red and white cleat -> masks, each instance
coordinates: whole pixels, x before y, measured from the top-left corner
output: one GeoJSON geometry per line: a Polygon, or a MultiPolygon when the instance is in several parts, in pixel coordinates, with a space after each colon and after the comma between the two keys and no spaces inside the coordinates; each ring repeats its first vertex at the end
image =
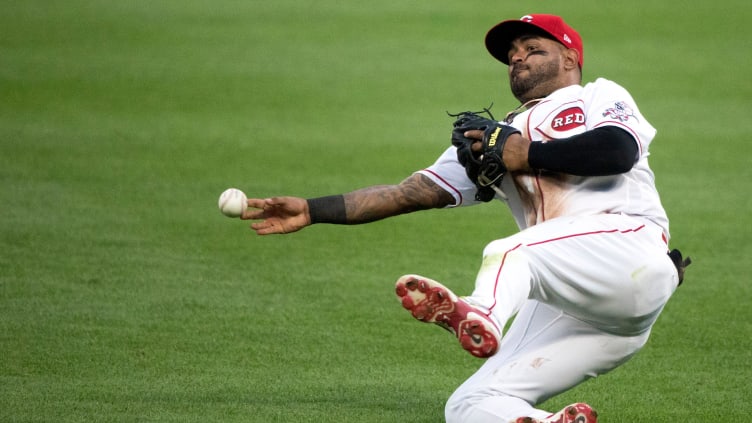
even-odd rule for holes
{"type": "Polygon", "coordinates": [[[515,423],[597,423],[597,412],[588,405],[583,403],[576,403],[566,407],[562,410],[544,419],[536,419],[528,417],[521,417],[516,420],[515,423]]]}
{"type": "Polygon", "coordinates": [[[480,358],[486,358],[495,354],[498,349],[500,338],[500,331],[484,311],[459,298],[447,288],[438,282],[418,275],[404,275],[396,282],[395,291],[405,309],[409,310],[414,318],[423,322],[436,324],[450,331],[457,337],[462,347],[473,355],[480,358]]]}

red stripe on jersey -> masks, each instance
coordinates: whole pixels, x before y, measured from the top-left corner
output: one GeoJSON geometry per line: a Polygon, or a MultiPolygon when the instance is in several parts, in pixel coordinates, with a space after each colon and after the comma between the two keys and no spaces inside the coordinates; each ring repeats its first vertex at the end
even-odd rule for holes
{"type": "Polygon", "coordinates": [[[540,199],[539,209],[541,214],[540,219],[536,218],[537,222],[535,223],[540,223],[546,221],[545,210],[545,204],[544,191],[541,186],[541,175],[536,173],[535,179],[540,199]]]}
{"type": "Polygon", "coordinates": [[[463,197],[461,193],[461,192],[439,175],[432,171],[428,169],[423,169],[423,171],[429,173],[441,181],[448,187],[454,191],[459,199],[459,203],[455,204],[455,206],[461,205],[463,201],[463,197]]]}

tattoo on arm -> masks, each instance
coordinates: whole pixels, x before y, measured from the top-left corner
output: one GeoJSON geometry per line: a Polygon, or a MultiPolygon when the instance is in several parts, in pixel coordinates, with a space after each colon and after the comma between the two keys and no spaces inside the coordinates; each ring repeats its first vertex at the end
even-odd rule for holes
{"type": "Polygon", "coordinates": [[[440,208],[456,203],[453,196],[424,175],[415,173],[397,185],[384,185],[365,188],[344,195],[348,224],[366,223],[405,213],[435,208],[440,208]]]}

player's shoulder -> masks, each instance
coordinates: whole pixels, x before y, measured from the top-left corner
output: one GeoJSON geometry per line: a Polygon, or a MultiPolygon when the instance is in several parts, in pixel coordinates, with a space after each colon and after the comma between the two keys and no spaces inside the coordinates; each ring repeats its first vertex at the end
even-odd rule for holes
{"type": "Polygon", "coordinates": [[[624,101],[630,104],[635,104],[629,91],[621,85],[611,80],[604,78],[599,78],[594,81],[587,84],[583,87],[581,99],[587,104],[600,104],[611,103],[619,101],[624,101]]]}
{"type": "Polygon", "coordinates": [[[611,80],[605,78],[599,77],[595,81],[587,83],[583,88],[583,93],[588,93],[596,91],[627,91],[624,87],[617,83],[611,80]]]}

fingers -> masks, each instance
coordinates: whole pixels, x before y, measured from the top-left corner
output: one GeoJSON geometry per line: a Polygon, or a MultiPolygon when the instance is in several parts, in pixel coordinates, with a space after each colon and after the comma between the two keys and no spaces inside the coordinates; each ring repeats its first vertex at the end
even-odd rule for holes
{"type": "Polygon", "coordinates": [[[273,199],[265,199],[247,198],[247,208],[242,214],[240,218],[243,220],[262,219],[266,218],[265,209],[270,208],[272,205],[273,199]]]}
{"type": "Polygon", "coordinates": [[[484,131],[480,130],[467,130],[463,135],[467,138],[472,140],[476,140],[471,146],[471,150],[474,152],[481,152],[483,149],[482,140],[484,135],[484,131]]]}
{"type": "Polygon", "coordinates": [[[479,141],[483,140],[484,132],[483,130],[468,130],[463,134],[466,138],[475,139],[479,141]]]}
{"type": "Polygon", "coordinates": [[[283,233],[281,226],[278,226],[268,221],[260,221],[262,222],[257,222],[250,225],[251,229],[255,231],[259,235],[266,235],[279,233],[283,233]]]}
{"type": "Polygon", "coordinates": [[[247,202],[248,207],[259,208],[257,209],[263,208],[264,204],[271,201],[271,199],[265,199],[249,198],[248,197],[247,202]]]}
{"type": "Polygon", "coordinates": [[[294,197],[273,197],[264,199],[252,198],[247,199],[247,208],[240,217],[244,220],[258,220],[250,225],[250,228],[255,231],[258,235],[279,234],[284,234],[297,231],[311,222],[304,222],[307,218],[306,209],[307,204],[305,199],[294,197]]]}
{"type": "Polygon", "coordinates": [[[296,225],[291,225],[290,222],[285,222],[278,219],[268,219],[263,221],[252,223],[249,227],[255,231],[257,235],[284,234],[295,232],[301,229],[301,227],[296,225]]]}

